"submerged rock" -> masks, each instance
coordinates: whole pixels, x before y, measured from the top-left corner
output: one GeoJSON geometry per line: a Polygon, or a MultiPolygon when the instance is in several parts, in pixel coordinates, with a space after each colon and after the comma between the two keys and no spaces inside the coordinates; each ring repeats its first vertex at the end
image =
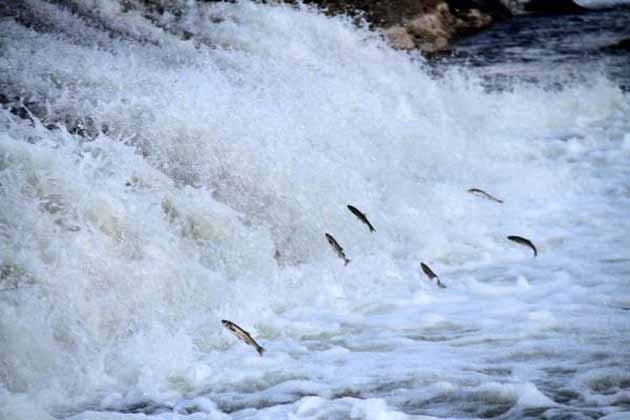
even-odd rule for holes
{"type": "Polygon", "coordinates": [[[610,45],[602,47],[601,49],[603,52],[614,53],[618,54],[630,52],[630,38],[624,38],[610,45]]]}

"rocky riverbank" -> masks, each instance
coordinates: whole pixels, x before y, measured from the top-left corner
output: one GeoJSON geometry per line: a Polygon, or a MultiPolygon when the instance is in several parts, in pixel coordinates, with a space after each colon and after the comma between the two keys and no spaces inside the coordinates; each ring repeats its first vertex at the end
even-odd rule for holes
{"type": "Polygon", "coordinates": [[[389,42],[396,48],[406,50],[417,49],[429,53],[446,50],[454,40],[464,35],[475,33],[489,26],[497,20],[508,18],[512,14],[509,8],[499,0],[400,0],[383,2],[378,0],[352,0],[348,1],[328,0],[308,0],[332,14],[341,13],[362,16],[371,26],[382,29],[389,42]]]}
{"type": "Polygon", "coordinates": [[[469,7],[460,9],[453,7],[447,2],[441,2],[432,10],[409,19],[405,19],[400,23],[385,29],[384,33],[394,47],[401,49],[419,49],[428,53],[438,52],[447,49],[454,40],[464,35],[475,33],[489,26],[497,19],[501,19],[509,16],[509,11],[504,8],[485,10],[475,7],[469,7]]]}
{"type": "Polygon", "coordinates": [[[497,21],[510,18],[514,14],[528,13],[541,14],[554,14],[579,13],[586,10],[571,0],[548,1],[544,0],[395,0],[388,1],[372,0],[305,0],[305,2],[317,5],[331,14],[343,13],[362,17],[373,27],[381,29],[392,46],[398,49],[409,50],[417,49],[430,54],[447,50],[453,42],[462,37],[476,33],[487,28],[497,21]]]}
{"type": "MultiPolygon", "coordinates": [[[[571,0],[560,0],[556,2],[548,2],[542,0],[365,0],[301,0],[307,4],[315,5],[329,14],[346,14],[366,21],[372,28],[381,30],[391,45],[395,48],[405,50],[419,50],[429,54],[447,50],[454,41],[464,36],[476,33],[490,26],[496,21],[509,18],[515,13],[525,12],[540,13],[574,13],[584,10],[571,0]]],[[[139,12],[146,18],[150,19],[163,28],[165,12],[171,18],[177,19],[185,7],[185,0],[118,0],[121,14],[132,11],[139,12]]],[[[25,24],[31,19],[22,12],[26,10],[17,4],[8,3],[5,8],[5,14],[16,17],[25,24]]],[[[72,10],[81,10],[82,14],[91,13],[77,2],[66,0],[58,0],[72,10]]],[[[271,2],[298,3],[298,0],[262,0],[271,2]]],[[[117,0],[111,0],[114,5],[117,0]]],[[[191,35],[184,33],[184,37],[191,35]]],[[[208,2],[217,0],[204,0],[208,2]]]]}

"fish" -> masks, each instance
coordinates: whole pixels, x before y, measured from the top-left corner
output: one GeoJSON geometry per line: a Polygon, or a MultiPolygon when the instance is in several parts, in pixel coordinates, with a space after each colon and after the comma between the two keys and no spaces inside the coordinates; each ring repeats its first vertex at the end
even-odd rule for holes
{"type": "Polygon", "coordinates": [[[503,201],[478,188],[472,188],[467,191],[470,193],[483,198],[500,203],[503,203],[503,201]]]}
{"type": "Polygon", "coordinates": [[[355,215],[358,219],[369,227],[370,231],[370,232],[374,232],[376,230],[374,228],[367,218],[366,215],[359,210],[355,207],[351,205],[347,205],[348,210],[355,215]]]}
{"type": "Polygon", "coordinates": [[[422,262],[421,261],[421,266],[422,270],[425,274],[430,280],[436,279],[438,287],[442,288],[446,288],[446,286],[442,283],[441,282],[439,278],[432,270],[429,266],[422,262]]]}
{"type": "Polygon", "coordinates": [[[333,236],[328,233],[325,233],[325,236],[328,242],[333,249],[337,254],[338,256],[344,260],[344,265],[347,265],[351,260],[347,258],[342,248],[333,236]]]}
{"type": "Polygon", "coordinates": [[[517,243],[530,247],[533,251],[535,258],[537,255],[537,250],[533,243],[529,240],[525,238],[518,236],[509,236],[506,238],[517,243]]]}
{"type": "Polygon", "coordinates": [[[254,347],[260,356],[262,357],[265,349],[261,346],[253,339],[249,333],[236,324],[228,320],[222,320],[221,322],[225,328],[231,332],[238,338],[247,344],[254,347]]]}

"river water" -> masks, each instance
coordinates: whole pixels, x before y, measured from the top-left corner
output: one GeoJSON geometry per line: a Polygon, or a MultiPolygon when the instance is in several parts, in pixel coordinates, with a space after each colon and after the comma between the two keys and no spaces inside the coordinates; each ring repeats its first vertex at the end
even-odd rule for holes
{"type": "Polygon", "coordinates": [[[630,419],[630,107],[628,55],[601,52],[600,48],[628,35],[629,11],[616,10],[553,18],[521,17],[458,45],[453,55],[430,64],[419,56],[390,50],[378,35],[341,17],[329,18],[313,9],[249,3],[183,4],[181,13],[148,20],[131,2],[28,0],[4,3],[0,28],[0,275],[0,418],[4,420],[239,419],[394,419],[467,418],[630,419]],[[239,323],[266,349],[263,357],[221,327],[221,318],[239,323]],[[338,239],[351,261],[346,267],[326,242],[325,231],[338,239]],[[437,288],[420,270],[421,260],[433,268],[447,288],[437,288]],[[350,203],[365,213],[375,228],[373,234],[345,208],[350,203]],[[466,193],[478,187],[505,201],[501,204],[466,193]],[[507,239],[508,234],[530,238],[539,253],[507,239]]]}

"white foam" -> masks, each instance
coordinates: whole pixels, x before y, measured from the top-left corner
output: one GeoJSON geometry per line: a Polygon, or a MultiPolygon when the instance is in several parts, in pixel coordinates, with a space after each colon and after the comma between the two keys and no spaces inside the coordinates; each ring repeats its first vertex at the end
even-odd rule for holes
{"type": "MultiPolygon", "coordinates": [[[[0,110],[0,263],[22,287],[0,293],[0,346],[2,401],[14,418],[143,418],[142,414],[112,413],[146,401],[163,408],[146,417],[178,418],[185,409],[194,417],[221,418],[226,411],[241,417],[356,415],[363,418],[406,418],[408,411],[435,416],[482,415],[476,392],[490,382],[496,410],[549,405],[548,395],[531,384],[563,354],[574,365],[592,364],[601,347],[601,330],[618,333],[606,346],[622,346],[627,324],[619,308],[628,294],[623,263],[599,264],[614,250],[627,249],[624,195],[629,103],[627,96],[602,76],[555,91],[518,84],[511,91],[489,92],[465,69],[454,69],[441,78],[431,78],[422,59],[390,50],[378,35],[341,18],[329,18],[309,8],[239,2],[185,6],[181,19],[165,16],[160,29],[138,11],[127,13],[107,2],[76,2],[78,16],[61,6],[30,0],[52,29],[38,33],[9,19],[1,20],[0,82],[9,96],[28,94],[34,123],[0,110]],[[263,358],[220,326],[221,318],[236,321],[267,349],[263,358]],[[530,237],[542,252],[538,258],[505,239],[513,233],[530,237]],[[346,267],[329,247],[323,232],[333,233],[353,261],[346,267]],[[438,290],[419,270],[419,261],[428,261],[448,287],[438,290]],[[371,234],[345,207],[350,203],[365,211],[377,230],[371,234]],[[505,199],[503,206],[465,193],[473,186],[505,199]],[[88,139],[70,133],[78,122],[94,128],[88,139]],[[446,409],[435,398],[442,395],[453,403],[446,409]],[[185,30],[193,34],[189,41],[178,37],[185,30]],[[517,376],[532,367],[532,378],[517,376]],[[54,121],[60,129],[44,128],[54,121]]],[[[594,395],[593,404],[616,404],[594,395]]]]}

